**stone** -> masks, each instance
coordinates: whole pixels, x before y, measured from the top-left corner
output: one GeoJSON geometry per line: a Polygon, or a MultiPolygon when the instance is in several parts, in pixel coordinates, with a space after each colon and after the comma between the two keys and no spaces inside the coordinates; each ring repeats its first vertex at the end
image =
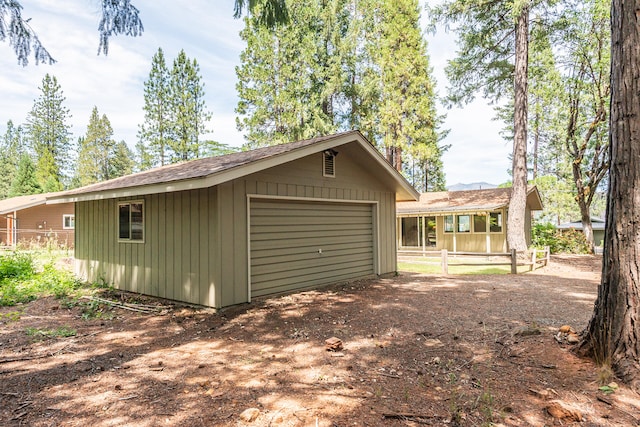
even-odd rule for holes
{"type": "Polygon", "coordinates": [[[573,333],[571,333],[567,335],[567,343],[572,344],[576,344],[580,342],[580,338],[577,334],[573,333]]]}
{"type": "Polygon", "coordinates": [[[256,408],[249,408],[245,410],[240,414],[240,419],[246,422],[250,423],[256,420],[260,414],[260,410],[256,408]]]}
{"type": "Polygon", "coordinates": [[[582,421],[582,413],[578,410],[559,400],[554,400],[549,402],[545,408],[547,412],[554,418],[559,420],[579,422],[582,421]]]}
{"type": "Polygon", "coordinates": [[[327,351],[332,351],[336,352],[341,350],[343,349],[343,345],[342,341],[338,338],[334,336],[325,340],[325,346],[327,351]]]}
{"type": "Polygon", "coordinates": [[[572,327],[568,325],[564,325],[559,328],[559,330],[560,332],[565,333],[570,333],[572,331],[572,327]]]}

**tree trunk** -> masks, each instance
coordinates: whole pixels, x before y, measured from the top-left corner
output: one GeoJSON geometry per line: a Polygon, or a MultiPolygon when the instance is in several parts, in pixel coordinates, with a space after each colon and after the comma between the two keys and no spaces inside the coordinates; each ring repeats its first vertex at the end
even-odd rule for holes
{"type": "Polygon", "coordinates": [[[527,164],[526,160],[527,138],[527,122],[528,106],[527,99],[528,47],[528,31],[529,9],[527,4],[521,11],[517,21],[516,32],[515,72],[514,87],[515,91],[514,104],[514,132],[512,172],[513,184],[510,203],[509,202],[507,225],[507,241],[509,249],[514,249],[521,255],[527,251],[525,232],[526,199],[527,195],[527,164]]]}
{"type": "Polygon", "coordinates": [[[610,364],[614,371],[621,379],[640,392],[640,263],[640,161],[640,104],[637,97],[640,92],[640,25],[637,20],[640,7],[640,0],[631,1],[613,0],[611,12],[612,35],[611,76],[610,155],[611,160],[602,277],[592,317],[583,338],[580,349],[601,364],[610,364]]]}

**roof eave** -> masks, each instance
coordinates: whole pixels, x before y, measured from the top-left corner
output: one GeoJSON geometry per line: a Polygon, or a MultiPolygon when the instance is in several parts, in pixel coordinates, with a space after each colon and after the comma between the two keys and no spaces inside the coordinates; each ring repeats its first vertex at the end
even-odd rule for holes
{"type": "Polygon", "coordinates": [[[217,185],[301,158],[309,155],[352,142],[358,142],[387,173],[388,177],[394,181],[393,187],[396,193],[396,200],[409,201],[417,201],[420,195],[382,156],[364,137],[360,132],[355,131],[336,136],[317,143],[240,165],[202,177],[185,180],[129,187],[112,190],[106,190],[80,194],[62,195],[46,199],[46,203],[51,204],[97,200],[127,197],[135,197],[147,194],[165,193],[198,189],[211,187],[217,185]]]}

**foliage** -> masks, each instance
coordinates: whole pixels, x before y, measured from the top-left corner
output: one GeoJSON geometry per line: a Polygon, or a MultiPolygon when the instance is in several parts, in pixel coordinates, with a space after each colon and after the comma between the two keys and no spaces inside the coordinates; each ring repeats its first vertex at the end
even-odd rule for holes
{"type": "Polygon", "coordinates": [[[22,7],[20,3],[14,0],[8,1],[4,0],[0,2],[0,42],[4,42],[9,37],[9,46],[13,49],[20,64],[26,66],[33,50],[34,57],[37,65],[41,62],[52,64],[56,62],[42,44],[34,31],[28,23],[29,19],[22,19],[22,7]]]}
{"type": "Polygon", "coordinates": [[[199,136],[207,131],[206,124],[211,118],[211,114],[207,110],[204,100],[204,84],[201,77],[199,65],[195,59],[190,60],[182,49],[173,62],[170,83],[171,106],[173,107],[173,133],[174,138],[169,141],[169,147],[172,152],[171,163],[195,159],[202,157],[199,136]]]}
{"type": "Polygon", "coordinates": [[[145,121],[139,128],[138,136],[139,141],[136,146],[138,157],[138,170],[145,170],[153,167],[202,157],[208,150],[205,143],[200,141],[200,136],[208,131],[206,124],[212,119],[204,102],[204,85],[201,78],[199,65],[195,59],[189,59],[183,49],[174,60],[172,70],[167,69],[163,51],[160,47],[152,59],[152,65],[148,80],[145,83],[145,121]]]}
{"type": "Polygon", "coordinates": [[[357,128],[385,154],[398,170],[405,172],[421,188],[442,188],[444,181],[441,159],[442,152],[447,148],[437,144],[444,134],[437,130],[443,119],[435,112],[435,93],[426,45],[420,29],[418,3],[414,0],[395,2],[331,0],[324,2],[288,2],[290,23],[268,30],[252,17],[247,17],[241,35],[247,46],[241,54],[241,65],[236,68],[239,101],[236,109],[238,129],[244,132],[248,148],[272,145],[357,128]]]}
{"type": "MultiPolygon", "coordinates": [[[[2,0],[0,4],[0,42],[5,41],[8,37],[10,46],[14,51],[20,65],[27,66],[32,52],[37,66],[40,62],[52,64],[56,61],[40,41],[36,33],[29,24],[30,18],[26,19],[22,18],[22,6],[18,0],[2,0]]],[[[108,53],[109,38],[115,35],[124,34],[130,36],[140,36],[144,29],[140,19],[138,9],[133,6],[129,0],[101,0],[102,16],[98,27],[100,42],[98,52],[108,53]]]]}
{"type": "MultiPolygon", "coordinates": [[[[1,0],[0,5],[0,42],[4,42],[8,37],[10,47],[13,48],[20,65],[27,66],[32,49],[37,66],[40,62],[52,64],[56,62],[40,41],[37,35],[29,24],[30,18],[26,19],[22,18],[22,6],[18,0],[1,0]]],[[[141,35],[144,29],[138,10],[129,0],[101,0],[101,7],[102,15],[98,26],[99,38],[98,55],[101,51],[107,56],[110,37],[122,34],[135,37],[141,35]]],[[[289,18],[286,0],[235,0],[234,11],[234,18],[240,18],[246,8],[263,27],[272,28],[279,24],[287,23],[289,18]]]]}
{"type": "Polygon", "coordinates": [[[27,139],[36,159],[36,176],[40,185],[46,192],[63,190],[66,174],[70,169],[70,126],[67,122],[71,116],[68,108],[63,105],[66,99],[56,78],[47,73],[43,79],[40,96],[34,102],[32,109],[27,117],[26,132],[27,139]]]}
{"type": "Polygon", "coordinates": [[[532,228],[532,246],[541,249],[545,247],[549,247],[551,253],[561,253],[584,254],[590,253],[590,249],[583,233],[575,229],[561,230],[557,229],[553,224],[535,224],[532,228]]]}
{"type": "Polygon", "coordinates": [[[34,256],[25,252],[14,252],[14,253],[0,257],[0,306],[10,306],[31,301],[42,295],[52,295],[59,299],[71,295],[80,287],[80,283],[76,280],[71,272],[56,268],[52,259],[46,259],[43,267],[37,271],[34,256]]]}
{"type": "Polygon", "coordinates": [[[11,183],[8,195],[10,197],[25,195],[42,193],[43,191],[36,177],[36,170],[29,154],[23,153],[20,157],[18,165],[11,183]]]}
{"type": "Polygon", "coordinates": [[[24,151],[24,133],[21,126],[15,126],[11,120],[9,120],[6,127],[6,131],[4,135],[0,140],[0,176],[2,176],[2,180],[0,180],[0,200],[9,197],[11,186],[18,169],[18,165],[24,151]]]}
{"type": "Polygon", "coordinates": [[[27,253],[17,252],[13,252],[6,255],[0,255],[0,282],[8,278],[15,279],[25,279],[29,278],[35,274],[35,266],[34,261],[31,255],[27,253]]]}
{"type": "Polygon", "coordinates": [[[118,177],[131,173],[133,163],[130,151],[124,142],[116,143],[113,139],[113,131],[109,119],[104,114],[100,117],[97,107],[94,106],[90,117],[86,135],[78,140],[78,157],[75,174],[72,186],[83,186],[118,177]]]}

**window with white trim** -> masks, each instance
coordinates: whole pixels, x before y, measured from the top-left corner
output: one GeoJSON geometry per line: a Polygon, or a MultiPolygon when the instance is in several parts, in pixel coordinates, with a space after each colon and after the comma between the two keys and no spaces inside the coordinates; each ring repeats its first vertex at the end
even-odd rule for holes
{"type": "Polygon", "coordinates": [[[75,215],[73,214],[64,214],[63,217],[63,229],[74,229],[75,227],[75,215]]]}
{"type": "Polygon", "coordinates": [[[144,206],[142,201],[132,201],[130,202],[122,202],[118,203],[118,237],[120,241],[142,242],[144,239],[144,206]]]}

